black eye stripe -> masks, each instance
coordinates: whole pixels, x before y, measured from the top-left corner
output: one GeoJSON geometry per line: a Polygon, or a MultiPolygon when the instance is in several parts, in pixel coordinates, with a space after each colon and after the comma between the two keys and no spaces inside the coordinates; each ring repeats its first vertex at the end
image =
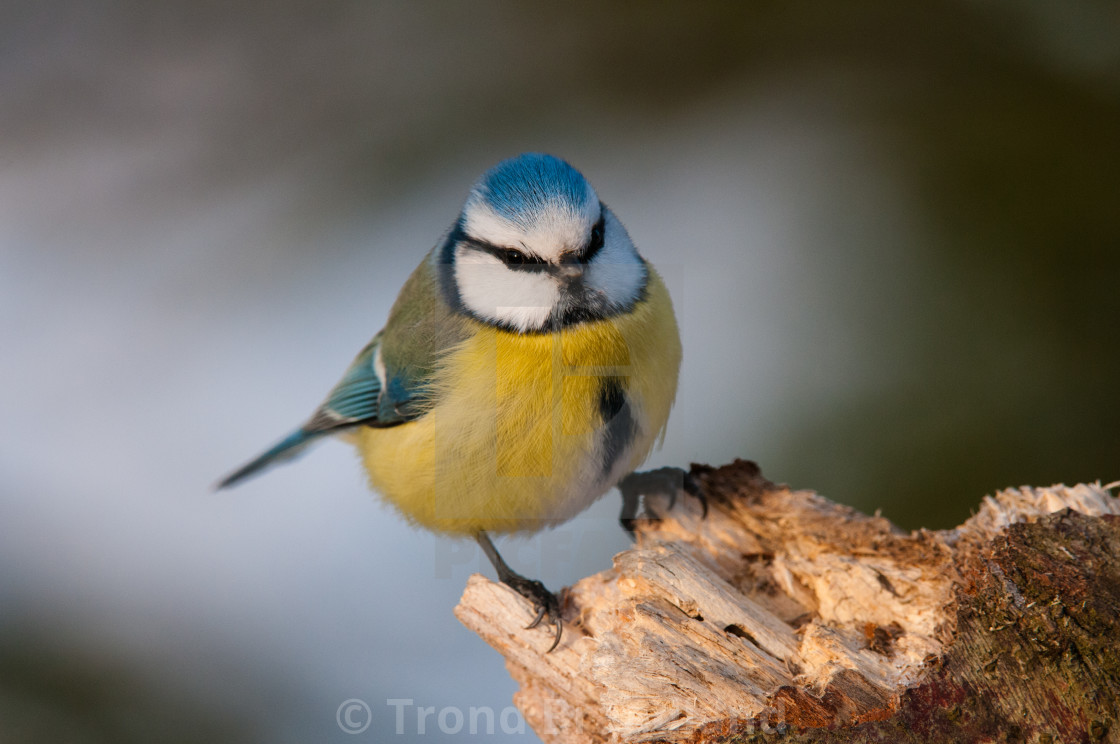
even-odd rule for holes
{"type": "Polygon", "coordinates": [[[509,266],[515,268],[524,268],[543,267],[546,263],[546,261],[534,255],[526,253],[516,249],[504,248],[495,247],[492,252],[500,258],[505,263],[509,266]]]}
{"type": "Polygon", "coordinates": [[[472,238],[464,236],[461,240],[462,243],[469,245],[477,250],[493,255],[504,263],[508,267],[512,269],[533,271],[544,269],[547,265],[546,261],[534,255],[526,253],[516,249],[502,247],[472,238]]]}
{"type": "MultiPolygon", "coordinates": [[[[487,253],[497,258],[509,268],[516,270],[539,271],[547,269],[550,264],[546,260],[534,255],[517,249],[498,246],[467,235],[458,227],[452,238],[481,252],[487,253]]],[[[605,240],[605,210],[591,230],[587,243],[583,250],[575,259],[582,263],[589,263],[604,246],[605,240]]]]}

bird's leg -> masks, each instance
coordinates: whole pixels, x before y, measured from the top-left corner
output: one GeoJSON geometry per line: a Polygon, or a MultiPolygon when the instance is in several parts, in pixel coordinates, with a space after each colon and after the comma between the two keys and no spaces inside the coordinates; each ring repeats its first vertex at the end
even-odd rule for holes
{"type": "Polygon", "coordinates": [[[619,522],[628,535],[633,539],[638,520],[641,503],[641,492],[624,487],[629,476],[617,485],[622,495],[622,506],[619,517],[619,522]]]}
{"type": "Polygon", "coordinates": [[[555,595],[548,591],[540,581],[528,579],[513,571],[500,556],[486,532],[480,530],[475,536],[476,540],[486,554],[497,573],[499,580],[530,601],[537,613],[534,619],[525,629],[530,629],[539,625],[542,620],[555,626],[555,637],[547,652],[551,652],[560,642],[562,627],[559,603],[555,595]]]}
{"type": "Polygon", "coordinates": [[[644,519],[656,521],[661,518],[649,509],[646,499],[652,494],[666,494],[669,498],[669,509],[674,506],[678,492],[683,490],[700,501],[703,517],[707,517],[708,507],[707,502],[697,482],[690,472],[674,467],[665,467],[654,470],[632,473],[621,480],[617,486],[622,495],[623,502],[619,520],[622,526],[633,539],[637,520],[644,519]],[[644,506],[639,517],[639,506],[644,506]]]}

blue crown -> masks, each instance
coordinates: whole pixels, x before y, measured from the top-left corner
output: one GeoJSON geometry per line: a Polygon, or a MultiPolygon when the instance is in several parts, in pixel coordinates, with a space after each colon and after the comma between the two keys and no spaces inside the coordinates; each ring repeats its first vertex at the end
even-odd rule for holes
{"type": "Polygon", "coordinates": [[[580,172],[563,160],[550,155],[538,153],[527,153],[500,162],[484,174],[474,185],[468,204],[480,200],[502,217],[523,227],[529,227],[539,213],[550,207],[564,209],[574,214],[582,212],[586,202],[592,192],[586,180],[580,172]]]}

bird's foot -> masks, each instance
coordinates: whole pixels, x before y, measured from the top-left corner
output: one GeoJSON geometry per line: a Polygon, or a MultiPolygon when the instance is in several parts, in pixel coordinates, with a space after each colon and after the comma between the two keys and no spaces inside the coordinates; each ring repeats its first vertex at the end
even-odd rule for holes
{"type": "Polygon", "coordinates": [[[648,500],[650,496],[659,494],[668,496],[669,502],[668,508],[672,509],[675,504],[678,493],[682,490],[700,501],[703,517],[707,516],[708,504],[699,484],[689,471],[674,467],[665,467],[654,470],[632,473],[621,480],[617,486],[622,495],[623,504],[619,519],[621,525],[633,539],[638,521],[658,522],[663,518],[649,508],[648,500]]]}
{"type": "Polygon", "coordinates": [[[536,612],[534,619],[526,626],[526,630],[538,627],[542,622],[555,627],[555,633],[553,641],[546,653],[555,649],[560,642],[562,631],[562,626],[559,601],[556,596],[551,592],[538,580],[532,580],[512,572],[508,575],[501,577],[501,581],[531,602],[536,612]]]}
{"type": "Polygon", "coordinates": [[[542,621],[555,627],[555,635],[552,643],[546,652],[550,652],[556,648],[561,638],[562,624],[559,601],[540,581],[528,579],[517,573],[503,560],[486,532],[481,530],[474,535],[478,543],[488,557],[497,572],[499,580],[530,601],[537,613],[526,629],[536,628],[542,621]]]}

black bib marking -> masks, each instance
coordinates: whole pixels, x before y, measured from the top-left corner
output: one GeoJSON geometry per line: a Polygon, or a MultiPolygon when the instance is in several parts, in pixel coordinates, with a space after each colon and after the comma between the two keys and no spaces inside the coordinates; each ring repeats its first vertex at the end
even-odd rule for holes
{"type": "Polygon", "coordinates": [[[603,381],[599,399],[599,408],[604,424],[604,440],[602,469],[604,476],[610,472],[619,456],[623,453],[636,434],[636,426],[621,378],[615,377],[606,377],[603,381]]]}

